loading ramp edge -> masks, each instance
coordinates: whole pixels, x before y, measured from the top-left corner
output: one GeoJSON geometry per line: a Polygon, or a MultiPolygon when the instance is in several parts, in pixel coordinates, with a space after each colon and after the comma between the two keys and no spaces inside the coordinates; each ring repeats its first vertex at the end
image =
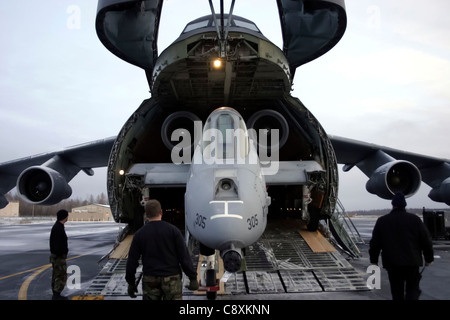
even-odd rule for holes
{"type": "MultiPolygon", "coordinates": [[[[246,249],[245,254],[244,270],[230,275],[218,294],[286,293],[313,292],[342,291],[368,290],[365,277],[355,270],[345,258],[336,250],[330,250],[323,252],[314,252],[309,243],[301,236],[300,227],[295,230],[289,229],[280,231],[268,229],[261,239],[246,249]]],[[[126,257],[120,259],[109,259],[98,275],[92,282],[85,294],[95,296],[101,295],[106,296],[127,296],[127,284],[125,280],[126,257]]],[[[183,276],[183,295],[187,296],[197,294],[184,288],[190,281],[183,276]]],[[[191,257],[198,268],[199,256],[198,251],[191,257]]],[[[318,241],[322,243],[324,238],[319,234],[312,236],[313,241],[318,241]]],[[[141,265],[136,273],[139,278],[142,273],[141,265]]],[[[140,286],[138,286],[138,295],[142,294],[140,286]]]]}

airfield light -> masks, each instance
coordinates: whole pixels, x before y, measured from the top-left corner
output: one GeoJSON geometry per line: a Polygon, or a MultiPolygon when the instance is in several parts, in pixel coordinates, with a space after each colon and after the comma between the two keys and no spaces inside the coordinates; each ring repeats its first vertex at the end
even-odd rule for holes
{"type": "Polygon", "coordinates": [[[215,59],[213,62],[213,64],[214,68],[218,69],[219,68],[222,66],[222,61],[219,59],[215,59]]]}

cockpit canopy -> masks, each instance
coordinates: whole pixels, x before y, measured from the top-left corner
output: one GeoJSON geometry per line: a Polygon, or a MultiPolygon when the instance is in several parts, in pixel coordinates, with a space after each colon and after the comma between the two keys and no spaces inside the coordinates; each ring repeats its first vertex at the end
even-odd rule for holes
{"type": "Polygon", "coordinates": [[[242,160],[246,158],[249,152],[249,139],[246,125],[242,117],[235,109],[227,107],[222,107],[211,113],[206,122],[203,129],[203,139],[202,144],[203,154],[206,161],[211,160],[225,159],[242,160]]]}
{"type": "MultiPolygon", "coordinates": [[[[213,15],[207,15],[192,21],[187,24],[180,36],[175,42],[183,40],[186,38],[199,33],[205,33],[209,32],[216,33],[217,29],[216,24],[216,20],[220,30],[222,20],[220,15],[216,13],[216,18],[215,20],[213,15]]],[[[247,19],[234,15],[232,15],[229,28],[229,32],[242,32],[245,28],[245,32],[266,40],[267,40],[263,35],[255,23],[247,19]]],[[[229,21],[228,22],[229,16],[228,14],[224,14],[224,28],[227,28],[229,21]]]]}
{"type": "MultiPolygon", "coordinates": [[[[197,19],[187,24],[187,25],[183,31],[182,34],[196,30],[202,28],[212,27],[215,28],[215,20],[212,15],[208,15],[197,19]]],[[[230,27],[245,28],[255,32],[260,32],[260,31],[254,22],[241,17],[236,16],[232,16],[230,27]]],[[[224,17],[224,26],[226,27],[228,24],[228,19],[229,15],[225,14],[224,17]]],[[[221,23],[220,15],[216,15],[216,19],[220,27],[221,23]]]]}

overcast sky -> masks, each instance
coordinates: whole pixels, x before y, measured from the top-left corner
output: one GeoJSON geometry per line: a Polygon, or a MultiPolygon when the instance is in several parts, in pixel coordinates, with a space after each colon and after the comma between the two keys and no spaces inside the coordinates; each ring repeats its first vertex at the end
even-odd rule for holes
{"type": "MultiPolygon", "coordinates": [[[[340,43],[327,54],[297,70],[292,94],[300,99],[319,120],[329,134],[351,138],[423,154],[450,159],[449,137],[450,103],[450,2],[446,0],[431,0],[426,2],[415,0],[347,0],[347,31],[340,43]]],[[[1,162],[39,153],[58,150],[69,146],[117,135],[123,124],[144,99],[150,97],[144,72],[112,55],[98,40],[94,26],[97,0],[30,0],[14,1],[0,0],[0,128],[1,162]]],[[[160,52],[176,39],[188,21],[210,13],[207,0],[165,0],[158,43],[160,52]]],[[[280,26],[275,0],[237,0],[234,13],[254,21],[266,36],[278,46],[282,45],[280,26]]],[[[356,168],[347,173],[340,172],[340,198],[347,210],[391,207],[389,202],[365,192],[366,177],[356,168]]],[[[92,193],[106,192],[106,169],[96,169],[96,177],[88,177],[82,172],[71,183],[75,196],[84,197],[92,193]]],[[[423,184],[420,191],[408,201],[408,207],[447,207],[427,199],[429,187],[423,184]]],[[[225,1],[227,9],[230,1],[225,1]]]]}

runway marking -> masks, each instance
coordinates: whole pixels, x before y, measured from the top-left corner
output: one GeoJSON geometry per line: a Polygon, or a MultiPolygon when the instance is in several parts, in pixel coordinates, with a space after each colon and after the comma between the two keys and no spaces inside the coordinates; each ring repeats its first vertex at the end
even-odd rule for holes
{"type": "Polygon", "coordinates": [[[5,276],[0,278],[0,281],[5,279],[19,275],[26,273],[28,273],[34,271],[38,269],[40,269],[45,266],[42,266],[38,267],[30,269],[24,271],[9,275],[5,276]]]}
{"type": "MultiPolygon", "coordinates": [[[[21,274],[29,272],[36,270],[34,273],[27,277],[27,278],[20,287],[18,296],[18,300],[27,300],[27,294],[28,288],[30,284],[39,274],[53,266],[51,264],[47,264],[42,266],[31,269],[11,275],[1,278],[0,279],[0,280],[4,279],[21,274]]],[[[99,251],[101,250],[96,250],[85,254],[72,257],[67,259],[66,261],[68,261],[82,257],[99,251]]]]}
{"type": "Polygon", "coordinates": [[[27,277],[27,278],[24,282],[20,288],[18,296],[18,300],[27,300],[27,291],[30,284],[33,279],[37,277],[40,273],[46,270],[52,266],[51,264],[48,264],[43,266],[32,274],[31,276],[27,277]]]}

